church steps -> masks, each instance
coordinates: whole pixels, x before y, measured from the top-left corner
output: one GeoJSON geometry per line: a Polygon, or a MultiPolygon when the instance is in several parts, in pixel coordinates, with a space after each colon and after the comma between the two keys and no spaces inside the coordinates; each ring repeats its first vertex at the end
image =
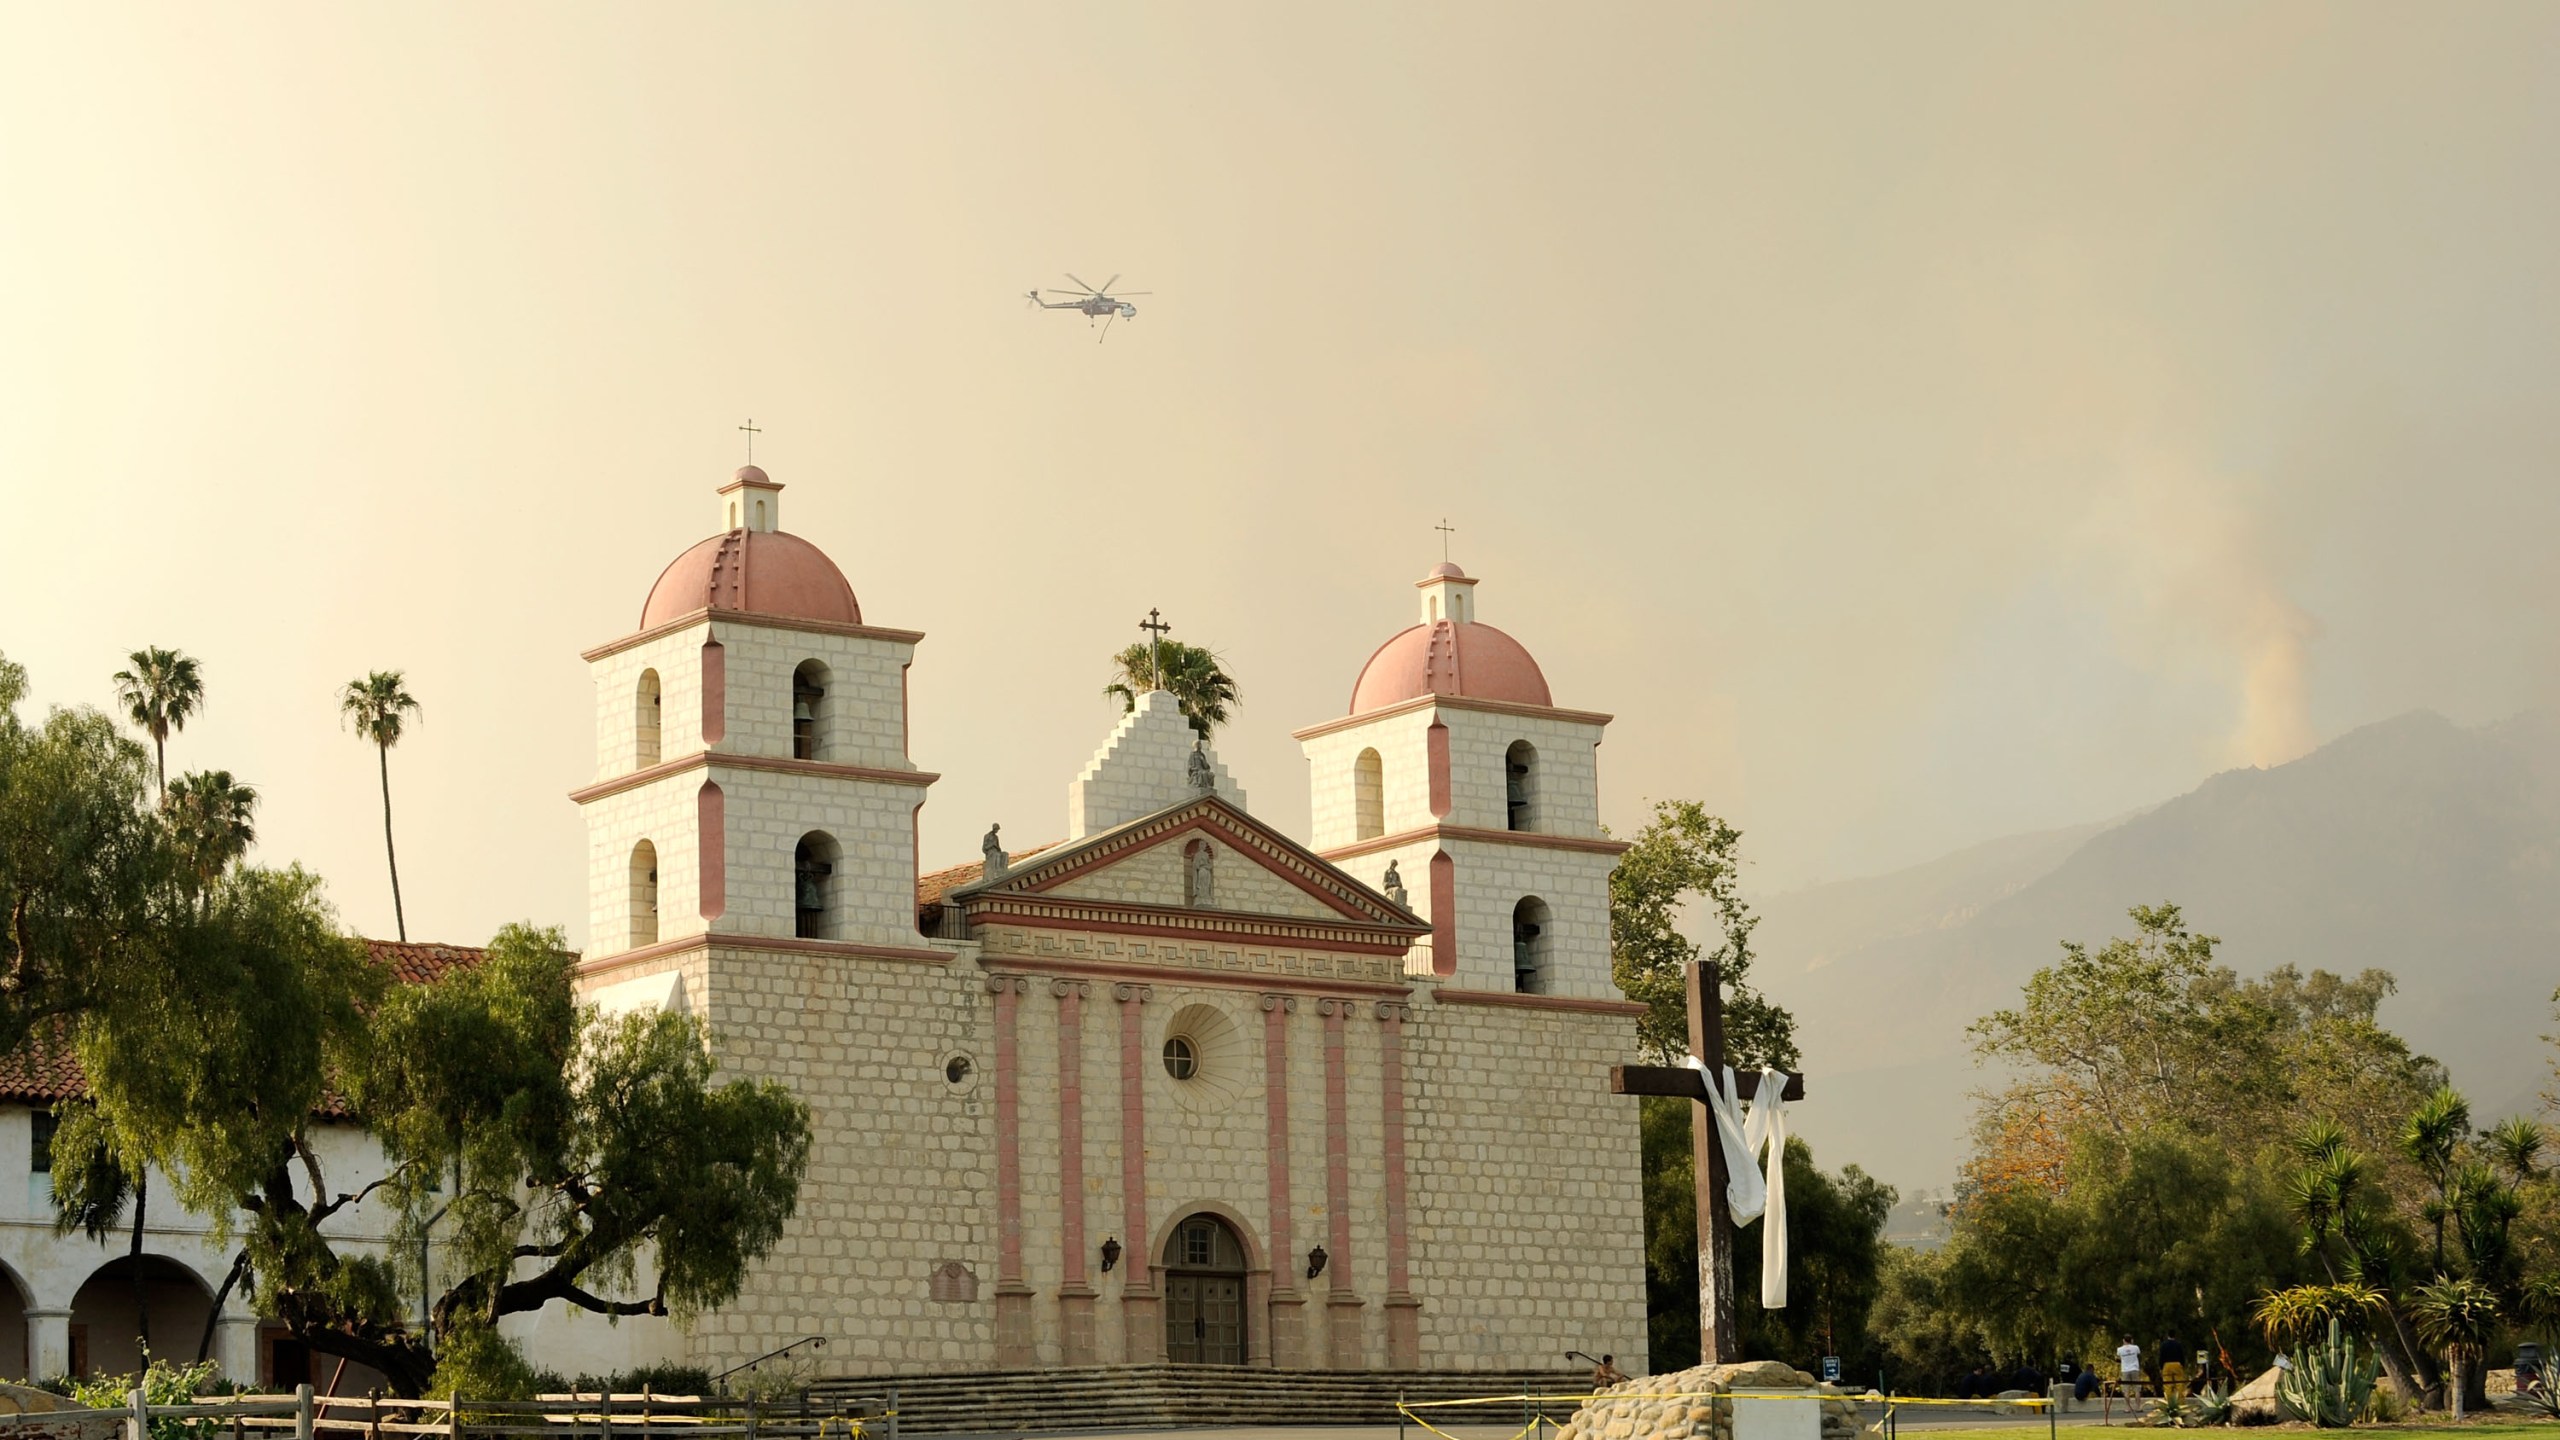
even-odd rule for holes
{"type": "Polygon", "coordinates": [[[1119,1430],[1250,1425],[1387,1424],[1397,1420],[1396,1401],[1457,1399],[1530,1393],[1573,1396],[1587,1388],[1587,1376],[1577,1371],[1435,1371],[1401,1372],[1291,1371],[1244,1367],[1145,1365],[955,1374],[849,1377],[818,1382],[807,1391],[812,1410],[871,1412],[893,1384],[897,1388],[900,1431],[922,1434],[977,1434],[1119,1430]]]}

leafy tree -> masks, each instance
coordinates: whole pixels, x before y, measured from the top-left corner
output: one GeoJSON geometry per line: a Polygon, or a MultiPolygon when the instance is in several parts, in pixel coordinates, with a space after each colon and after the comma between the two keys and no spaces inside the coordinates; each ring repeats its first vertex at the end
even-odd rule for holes
{"type": "MultiPolygon", "coordinates": [[[[1771,1312],[1758,1306],[1761,1262],[1756,1228],[1740,1230],[1734,1262],[1737,1321],[1745,1354],[1807,1361],[1816,1355],[1837,1354],[1858,1370],[1873,1358],[1867,1337],[1869,1309],[1879,1293],[1885,1246],[1881,1234],[1897,1193],[1850,1164],[1835,1177],[1820,1170],[1804,1140],[1790,1138],[1784,1157],[1789,1236],[1789,1307],[1771,1312]]],[[[1701,1351],[1697,1299],[1698,1253],[1689,1101],[1650,1096],[1642,1101],[1650,1356],[1657,1371],[1693,1363],[1701,1351]]]]}
{"type": "Polygon", "coordinates": [[[241,1244],[241,1267],[262,1312],[315,1351],[376,1367],[401,1394],[510,1386],[531,1374],[494,1331],[502,1317],[560,1302],[606,1315],[690,1314],[731,1299],[792,1214],[810,1150],[807,1107],[777,1084],[739,1080],[716,1084],[703,1030],[691,1018],[653,1013],[605,1020],[575,1005],[570,957],[557,932],[508,926],[479,966],[428,985],[394,986],[339,934],[309,875],[241,868],[219,879],[199,919],[191,964],[149,1016],[89,1015],[79,1025],[79,1052],[97,1094],[93,1118],[62,1128],[76,1163],[56,1166],[56,1188],[78,1184],[80,1147],[106,1144],[161,1165],[176,1177],[183,1203],[241,1244]],[[381,1146],[388,1173],[356,1192],[333,1190],[309,1135],[324,1094],[333,1094],[381,1146]],[[342,1253],[323,1224],[350,1205],[378,1193],[395,1214],[390,1254],[342,1253]],[[420,1322],[415,1255],[429,1215],[446,1203],[444,1287],[420,1322]]]}
{"type": "Polygon", "coordinates": [[[1159,689],[1174,695],[1185,718],[1204,741],[1231,718],[1231,711],[1241,700],[1236,682],[1223,670],[1223,661],[1209,649],[1167,639],[1153,644],[1142,642],[1128,646],[1113,657],[1116,678],[1104,688],[1104,694],[1121,699],[1124,713],[1134,710],[1138,696],[1159,689]]]}
{"type": "Polygon", "coordinates": [[[419,702],[405,690],[403,671],[376,671],[344,685],[340,698],[341,713],[351,728],[377,745],[385,821],[386,854],[395,906],[395,923],[399,939],[406,942],[405,918],[397,875],[387,763],[388,750],[404,736],[406,720],[420,712],[419,702]]]}
{"type": "Polygon", "coordinates": [[[129,668],[113,675],[119,702],[126,706],[129,719],[153,738],[161,797],[165,805],[168,791],[165,746],[168,735],[181,729],[202,704],[203,690],[198,662],[180,652],[150,647],[129,654],[129,668]]]}
{"type": "Polygon", "coordinates": [[[26,689],[25,670],[0,656],[0,1050],[15,1050],[41,1027],[102,1002],[145,1000],[160,963],[153,909],[165,896],[170,867],[165,832],[150,808],[150,757],[96,710],[55,710],[39,726],[26,725],[16,711],[26,689]]]}
{"type": "Polygon", "coordinates": [[[2299,1274],[2283,1193],[2274,1177],[2259,1167],[2236,1164],[2214,1143],[2171,1126],[2140,1129],[2122,1138],[2093,1125],[2076,1136],[2060,1194],[2025,1187],[1978,1196],[1961,1209],[1942,1278],[1942,1297],[2003,1356],[2045,1365],[2081,1346],[2110,1347],[2119,1334],[2246,1337],[2256,1296],[2291,1283],[2299,1274]]]}
{"type": "Polygon", "coordinates": [[[1982,1362],[1987,1346],[1977,1324],[1944,1294],[1945,1250],[1925,1252],[1890,1243],[1883,1246],[1878,1297],[1870,1311],[1869,1325],[1881,1366],[1889,1372],[1887,1388],[1907,1394],[1951,1394],[1959,1379],[1982,1362]]]}
{"type": "Polygon", "coordinates": [[[1694,898],[1713,905],[1723,940],[1707,958],[1719,962],[1724,990],[1724,1030],[1728,1057],[1737,1068],[1774,1067],[1793,1071],[1801,1062],[1793,1037],[1793,1016],[1750,986],[1750,937],[1758,921],[1737,891],[1739,831],[1695,801],[1659,801],[1610,875],[1610,905],[1613,978],[1626,997],[1649,1008],[1638,1024],[1640,1044],[1654,1058],[1666,1064],[1688,1054],[1685,966],[1703,951],[1678,928],[1684,906],[1694,898]]]}
{"type": "Polygon", "coordinates": [[[2439,1278],[2446,1272],[2446,1226],[2453,1213],[2453,1189],[2457,1159],[2470,1129],[2470,1110],[2464,1097],[2450,1086],[2440,1087],[2409,1115],[2399,1137],[2400,1148],[2435,1190],[2434,1198],[2424,1203],[2423,1214],[2433,1230],[2433,1268],[2439,1278]]]}

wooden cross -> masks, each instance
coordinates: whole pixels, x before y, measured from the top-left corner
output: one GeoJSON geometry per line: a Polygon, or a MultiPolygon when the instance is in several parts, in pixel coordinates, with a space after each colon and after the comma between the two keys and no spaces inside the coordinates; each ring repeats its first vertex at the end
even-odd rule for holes
{"type": "Polygon", "coordinates": [[[1171,627],[1168,623],[1161,622],[1159,614],[1155,608],[1151,608],[1147,619],[1139,623],[1138,628],[1150,633],[1150,664],[1152,675],[1152,689],[1165,689],[1164,681],[1161,671],[1160,644],[1162,636],[1170,631],[1171,627]]]}
{"type": "Polygon", "coordinates": [[[760,428],[755,426],[751,417],[748,422],[737,428],[747,433],[747,462],[752,465],[752,446],[755,435],[761,433],[760,428]]]}
{"type": "MultiPolygon", "coordinates": [[[[1707,1089],[1710,1077],[1688,1067],[1620,1066],[1611,1068],[1611,1092],[1626,1095],[1676,1096],[1691,1099],[1699,1269],[1700,1364],[1728,1364],[1740,1361],[1738,1328],[1735,1323],[1733,1266],[1734,1230],[1726,1198],[1727,1172],[1707,1089]]],[[[1712,961],[1691,961],[1686,968],[1689,1053],[1705,1061],[1720,1079],[1725,1053],[1719,965],[1712,961]]],[[[1755,1099],[1762,1078],[1756,1072],[1736,1075],[1738,1098],[1755,1099]]],[[[1805,1092],[1802,1075],[1789,1075],[1780,1094],[1785,1101],[1801,1100],[1805,1092]]]]}
{"type": "Polygon", "coordinates": [[[1442,522],[1433,528],[1443,534],[1444,554],[1444,564],[1449,561],[1449,537],[1455,533],[1455,527],[1448,524],[1444,516],[1442,522]]]}

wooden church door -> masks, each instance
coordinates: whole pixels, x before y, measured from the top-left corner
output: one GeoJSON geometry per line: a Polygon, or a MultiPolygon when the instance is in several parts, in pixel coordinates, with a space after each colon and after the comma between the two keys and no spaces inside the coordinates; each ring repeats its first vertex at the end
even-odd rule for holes
{"type": "Polygon", "coordinates": [[[1187,1364],[1240,1365],[1244,1362],[1244,1251],[1233,1232],[1213,1215],[1194,1215],[1178,1226],[1163,1258],[1167,1271],[1166,1352],[1169,1362],[1187,1364]]]}

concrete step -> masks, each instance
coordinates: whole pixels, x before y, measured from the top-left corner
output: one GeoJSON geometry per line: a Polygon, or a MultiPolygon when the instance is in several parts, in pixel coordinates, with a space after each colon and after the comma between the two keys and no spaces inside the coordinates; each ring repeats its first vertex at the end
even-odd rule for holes
{"type": "MultiPolygon", "coordinates": [[[[894,1386],[902,1431],[923,1434],[979,1434],[1250,1425],[1382,1424],[1395,1422],[1397,1400],[1439,1400],[1522,1394],[1578,1397],[1588,1383],[1580,1371],[1281,1371],[1264,1368],[1156,1365],[1043,1370],[835,1377],[815,1383],[806,1393],[813,1411],[874,1413],[894,1386]]],[[[1561,1419],[1570,1401],[1543,1407],[1561,1419]]],[[[1502,1407],[1486,1407],[1488,1419],[1502,1407]]]]}

